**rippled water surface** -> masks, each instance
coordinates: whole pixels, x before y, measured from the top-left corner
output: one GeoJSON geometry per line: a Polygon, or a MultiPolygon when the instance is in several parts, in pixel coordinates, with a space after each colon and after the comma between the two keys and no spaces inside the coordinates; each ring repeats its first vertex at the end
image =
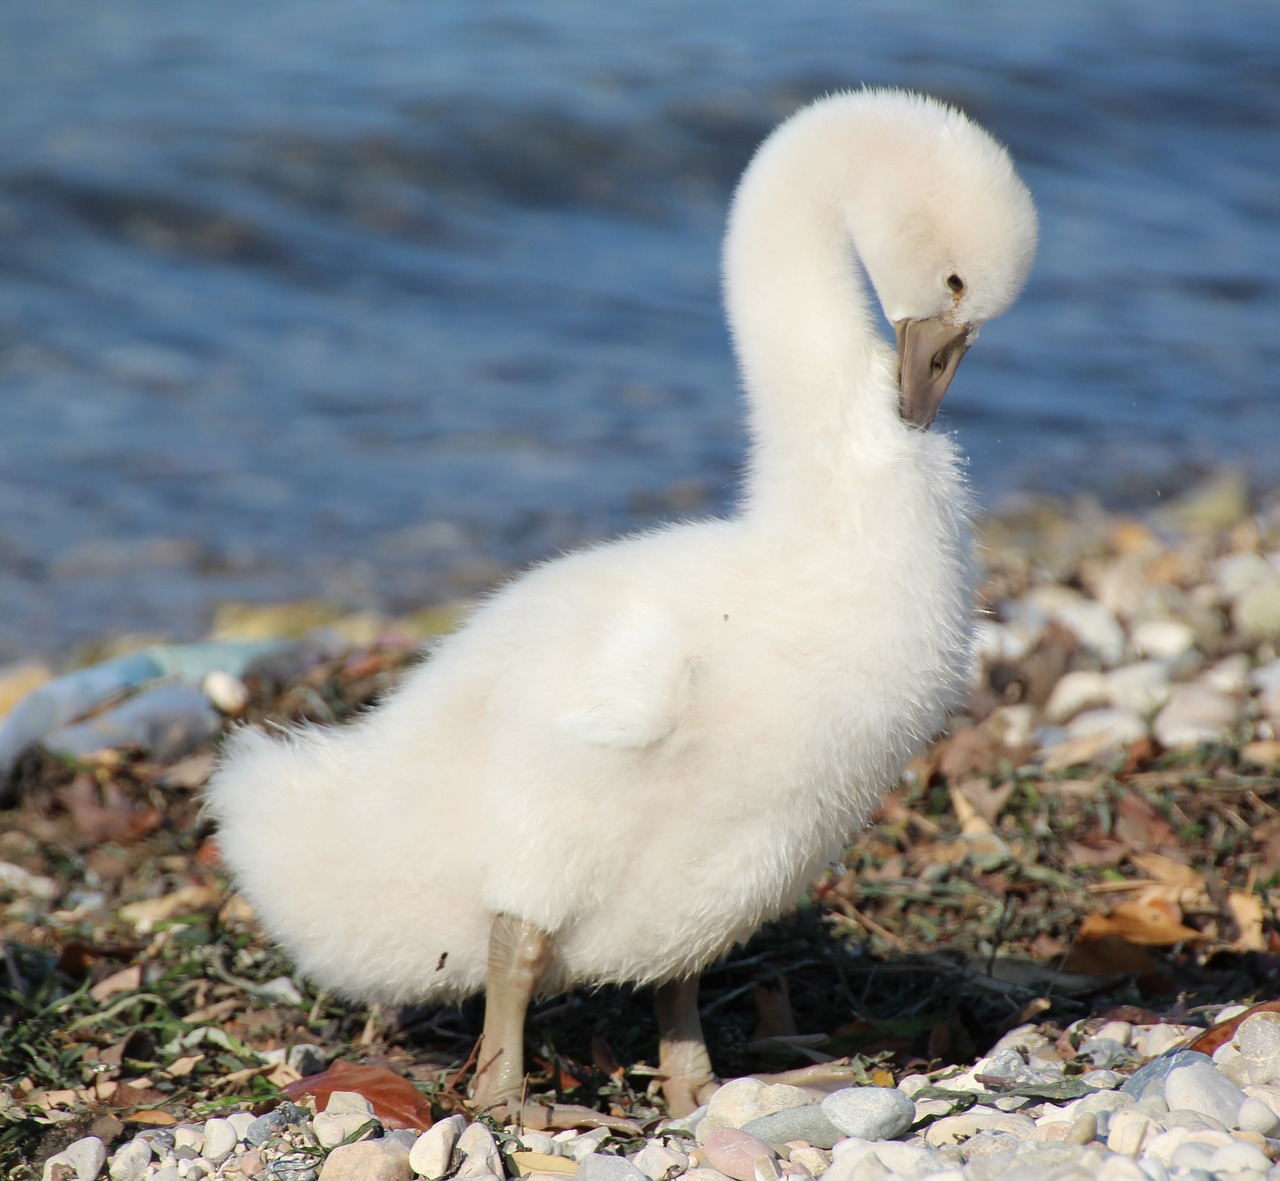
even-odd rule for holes
{"type": "Polygon", "coordinates": [[[957,102],[1009,144],[1042,209],[1042,252],[1022,303],[984,333],[947,399],[945,425],[961,432],[986,503],[1018,490],[1095,491],[1116,502],[1146,503],[1227,462],[1274,487],[1280,465],[1280,4],[1096,0],[1049,6],[1014,0],[696,4],[659,0],[640,5],[301,0],[178,5],[168,0],[48,0],[0,6],[0,659],[126,628],[195,634],[218,598],[322,597],[399,609],[484,576],[476,562],[508,563],[658,517],[720,508],[731,498],[743,441],[717,298],[717,248],[725,201],[756,141],[781,117],[823,90],[865,82],[911,86],[957,102]]]}

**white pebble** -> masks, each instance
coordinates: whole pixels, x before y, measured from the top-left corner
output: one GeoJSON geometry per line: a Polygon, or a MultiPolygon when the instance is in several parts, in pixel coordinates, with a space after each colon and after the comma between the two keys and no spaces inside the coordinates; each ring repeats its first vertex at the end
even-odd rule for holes
{"type": "Polygon", "coordinates": [[[1123,1110],[1111,1114],[1108,1124],[1107,1146],[1111,1151],[1130,1157],[1137,1156],[1161,1131],[1158,1125],[1149,1117],[1132,1110],[1123,1110]]]}
{"type": "Polygon", "coordinates": [[[983,1132],[1009,1132],[1023,1140],[1030,1135],[1036,1124],[1027,1116],[1008,1113],[981,1113],[972,1111],[945,1117],[934,1122],[925,1130],[925,1142],[933,1147],[962,1143],[983,1132]]]}
{"type": "Polygon", "coordinates": [[[364,1140],[378,1133],[379,1126],[374,1118],[368,1113],[360,1112],[327,1110],[316,1115],[311,1124],[317,1141],[322,1148],[331,1149],[347,1141],[361,1132],[357,1139],[364,1140]]]}
{"type": "Polygon", "coordinates": [[[334,1090],[330,1095],[324,1110],[329,1113],[357,1113],[369,1116],[373,1114],[372,1102],[359,1092],[334,1090]]]}
{"type": "Polygon", "coordinates": [[[239,716],[245,709],[249,700],[249,692],[245,684],[240,678],[221,670],[214,670],[205,675],[201,684],[203,693],[219,711],[228,716],[239,716]]]}
{"type": "Polygon", "coordinates": [[[251,1112],[235,1112],[226,1117],[228,1123],[230,1123],[239,1141],[243,1141],[248,1129],[254,1122],[256,1118],[251,1112]]]}
{"type": "Polygon", "coordinates": [[[1200,679],[1207,687],[1223,694],[1234,695],[1244,694],[1248,686],[1249,672],[1249,657],[1242,653],[1238,653],[1220,660],[1203,673],[1200,679]]]}
{"type": "Polygon", "coordinates": [[[1241,715],[1241,706],[1234,699],[1200,684],[1188,684],[1177,686],[1153,723],[1153,732],[1163,746],[1171,748],[1195,746],[1203,742],[1222,741],[1230,735],[1241,715]]]}
{"type": "Polygon", "coordinates": [[[213,1117],[206,1121],[203,1131],[204,1135],[203,1155],[217,1166],[228,1157],[234,1149],[239,1138],[231,1121],[224,1118],[213,1117]]]}
{"type": "Polygon", "coordinates": [[[1237,1140],[1233,1143],[1220,1147],[1213,1152],[1206,1166],[1211,1172],[1223,1173],[1246,1169],[1254,1169],[1266,1172],[1270,1167],[1270,1162],[1263,1151],[1252,1143],[1237,1140]]]}
{"type": "Polygon", "coordinates": [[[109,1166],[108,1172],[113,1181],[136,1181],[144,1175],[152,1159],[152,1147],[144,1140],[135,1138],[124,1145],[115,1153],[109,1166]]]}
{"type": "Polygon", "coordinates": [[[457,1150],[463,1154],[464,1159],[457,1175],[473,1177],[486,1173],[495,1175],[499,1177],[503,1176],[503,1165],[493,1136],[483,1124],[473,1123],[462,1132],[456,1143],[457,1150]]]}
{"type": "Polygon", "coordinates": [[[466,1124],[465,1116],[455,1115],[438,1122],[417,1138],[410,1151],[409,1164],[415,1173],[432,1181],[438,1181],[449,1172],[454,1148],[466,1124]]]}
{"type": "Polygon", "coordinates": [[[1060,677],[1054,686],[1044,708],[1045,717],[1052,722],[1064,722],[1086,709],[1110,704],[1111,698],[1106,677],[1101,673],[1090,670],[1072,670],[1060,677]]]}
{"type": "Polygon", "coordinates": [[[844,1134],[872,1140],[891,1140],[907,1130],[916,1118],[915,1104],[908,1095],[896,1088],[864,1086],[842,1089],[829,1094],[821,1103],[822,1113],[844,1134]]]}
{"type": "Polygon", "coordinates": [[[1241,1023],[1236,1032],[1233,1042],[1246,1066],[1248,1077],[1247,1082],[1257,1085],[1280,1084],[1280,1014],[1266,1011],[1254,1014],[1241,1023]]]}
{"type": "Polygon", "coordinates": [[[652,1140],[632,1158],[632,1163],[651,1181],[661,1181],[670,1174],[685,1172],[690,1160],[686,1154],[673,1150],[658,1142],[652,1140]]]}
{"type": "Polygon", "coordinates": [[[1067,724],[1066,728],[1069,738],[1092,737],[1096,735],[1104,735],[1116,745],[1123,745],[1145,738],[1148,732],[1147,724],[1135,709],[1119,707],[1109,707],[1090,710],[1080,713],[1067,724]]]}
{"type": "Polygon", "coordinates": [[[1171,692],[1169,668],[1160,662],[1145,661],[1116,668],[1106,674],[1105,681],[1111,703],[1116,706],[1131,709],[1147,717],[1166,703],[1171,692]]]}
{"type": "Polygon", "coordinates": [[[74,1142],[60,1152],[49,1157],[44,1166],[43,1178],[47,1179],[53,1175],[53,1165],[58,1164],[68,1165],[73,1170],[77,1181],[93,1181],[99,1176],[107,1156],[106,1146],[98,1136],[88,1136],[74,1142]]]}
{"type": "Polygon", "coordinates": [[[1268,1137],[1273,1137],[1280,1126],[1280,1118],[1266,1103],[1252,1095],[1247,1095],[1237,1116],[1236,1126],[1242,1130],[1255,1132],[1268,1137]]]}
{"type": "Polygon", "coordinates": [[[1160,660],[1172,661],[1193,649],[1197,638],[1194,631],[1188,624],[1174,620],[1149,620],[1136,625],[1131,634],[1131,642],[1135,650],[1144,656],[1160,660]]]}

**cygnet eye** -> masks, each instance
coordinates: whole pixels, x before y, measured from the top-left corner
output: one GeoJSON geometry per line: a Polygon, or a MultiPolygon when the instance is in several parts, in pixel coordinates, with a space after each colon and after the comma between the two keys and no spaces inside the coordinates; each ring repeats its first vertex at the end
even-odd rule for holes
{"type": "Polygon", "coordinates": [[[965,289],[965,283],[961,276],[955,273],[950,273],[945,280],[946,285],[953,294],[958,295],[962,294],[965,289]]]}
{"type": "Polygon", "coordinates": [[[931,375],[935,378],[941,374],[945,368],[945,360],[942,353],[938,352],[932,357],[930,365],[931,375]]]}

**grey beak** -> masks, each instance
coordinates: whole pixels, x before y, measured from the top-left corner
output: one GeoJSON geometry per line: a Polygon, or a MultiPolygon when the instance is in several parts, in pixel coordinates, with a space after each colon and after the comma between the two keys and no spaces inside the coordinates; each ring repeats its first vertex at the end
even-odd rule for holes
{"type": "Polygon", "coordinates": [[[903,420],[920,429],[927,429],[934,420],[943,397],[972,339],[970,325],[954,326],[939,318],[923,320],[900,320],[894,322],[899,358],[900,413],[903,420]]]}

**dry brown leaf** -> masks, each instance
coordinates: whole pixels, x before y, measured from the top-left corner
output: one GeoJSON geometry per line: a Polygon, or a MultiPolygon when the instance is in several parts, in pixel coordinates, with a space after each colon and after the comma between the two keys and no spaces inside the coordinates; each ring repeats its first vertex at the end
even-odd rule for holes
{"type": "Polygon", "coordinates": [[[1113,736],[1101,733],[1070,738],[1043,749],[1038,763],[1045,774],[1055,774],[1075,767],[1087,765],[1115,746],[1113,736]]]}
{"type": "Polygon", "coordinates": [[[576,1175],[579,1168],[578,1162],[562,1156],[547,1154],[531,1151],[515,1151],[509,1158],[514,1166],[518,1177],[524,1177],[534,1174],[552,1174],[570,1176],[576,1175]]]}
{"type": "Polygon", "coordinates": [[[1185,1048],[1210,1055],[1221,1046],[1234,1038],[1241,1024],[1250,1017],[1260,1013],[1280,1013],[1280,1000],[1272,1000],[1255,1005],[1227,1020],[1217,1024],[1187,1043],[1185,1048]]]}
{"type": "Polygon", "coordinates": [[[72,783],[55,791],[55,797],[68,812],[78,833],[90,844],[109,842],[125,844],[137,840],[155,830],[164,818],[158,809],[132,803],[117,786],[110,782],[100,786],[92,774],[86,772],[76,776],[72,783]]]}
{"type": "Polygon", "coordinates": [[[1062,965],[1063,972],[1089,976],[1106,977],[1116,975],[1131,975],[1144,976],[1154,971],[1154,964],[1146,951],[1122,938],[1112,935],[1078,943],[1067,956],[1062,965]]]}
{"type": "Polygon", "coordinates": [[[142,985],[142,964],[135,964],[116,972],[100,981],[89,989],[89,995],[98,1002],[103,1002],[111,997],[124,992],[137,991],[142,985]]]}
{"type": "Polygon", "coordinates": [[[1173,829],[1144,797],[1136,791],[1130,790],[1120,797],[1116,806],[1116,815],[1112,835],[1118,840],[1135,849],[1148,849],[1164,846],[1176,846],[1177,840],[1173,829]]]}
{"type": "Polygon", "coordinates": [[[1107,914],[1092,912],[1086,916],[1079,930],[1078,942],[1085,943],[1115,936],[1137,946],[1166,946],[1203,939],[1201,932],[1182,924],[1180,909],[1174,904],[1158,899],[1134,899],[1119,903],[1107,914]]]}
{"type": "Polygon", "coordinates": [[[184,1077],[190,1074],[206,1057],[202,1054],[186,1056],[175,1059],[162,1073],[169,1077],[184,1077]]]}
{"type": "Polygon", "coordinates": [[[1152,852],[1131,852],[1128,857],[1130,861],[1155,881],[1183,890],[1199,893],[1205,890],[1205,877],[1190,866],[1181,863],[1161,854],[1152,852]]]}
{"type": "Polygon", "coordinates": [[[991,768],[997,764],[1003,749],[997,740],[977,727],[971,726],[959,726],[951,735],[939,741],[935,748],[939,770],[951,781],[957,781],[973,772],[991,768]]]}
{"type": "Polygon", "coordinates": [[[178,1117],[159,1109],[144,1109],[120,1117],[127,1123],[136,1123],[154,1127],[171,1126],[179,1122],[178,1117]]]}
{"type": "Polygon", "coordinates": [[[1245,765],[1263,768],[1271,768],[1280,767],[1280,740],[1271,739],[1252,742],[1242,747],[1240,753],[1241,760],[1245,765]]]}
{"type": "Polygon", "coordinates": [[[1233,891],[1228,894],[1227,904],[1239,933],[1234,945],[1239,951],[1266,951],[1267,944],[1263,928],[1264,910],[1262,899],[1252,892],[1233,891]]]}
{"type": "Polygon", "coordinates": [[[411,1129],[425,1131],[431,1127],[433,1120],[430,1101],[402,1076],[384,1067],[373,1065],[358,1065],[337,1058],[326,1071],[296,1081],[282,1088],[283,1092],[295,1102],[305,1095],[313,1095],[318,1110],[323,1110],[333,1091],[356,1091],[371,1102],[374,1114],[388,1129],[411,1129]]]}
{"type": "Polygon", "coordinates": [[[166,895],[129,904],[119,909],[119,916],[136,927],[148,927],[181,914],[193,913],[213,904],[219,897],[219,892],[211,887],[191,884],[177,889],[166,895]]]}

